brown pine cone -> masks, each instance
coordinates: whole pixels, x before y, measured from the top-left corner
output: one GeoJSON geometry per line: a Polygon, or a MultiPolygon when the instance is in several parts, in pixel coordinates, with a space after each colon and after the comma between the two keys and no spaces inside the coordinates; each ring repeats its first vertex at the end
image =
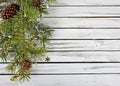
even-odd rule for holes
{"type": "Polygon", "coordinates": [[[12,4],[4,8],[1,14],[1,17],[4,19],[9,19],[13,17],[13,16],[17,14],[17,11],[21,10],[20,9],[20,8],[17,4],[13,4],[12,2],[12,4]]]}
{"type": "Polygon", "coordinates": [[[24,70],[29,70],[30,69],[32,64],[30,60],[23,60],[21,63],[21,68],[24,70]]]}
{"type": "Polygon", "coordinates": [[[4,2],[2,1],[4,0],[0,0],[0,3],[4,2]]]}
{"type": "Polygon", "coordinates": [[[33,6],[38,7],[39,7],[42,2],[42,0],[33,0],[33,6]]]}

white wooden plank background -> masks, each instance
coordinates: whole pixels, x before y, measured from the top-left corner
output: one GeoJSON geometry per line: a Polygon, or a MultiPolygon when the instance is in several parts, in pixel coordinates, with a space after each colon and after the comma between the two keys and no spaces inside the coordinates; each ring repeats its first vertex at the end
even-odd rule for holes
{"type": "Polygon", "coordinates": [[[1,78],[3,82],[4,81],[4,83],[2,82],[0,82],[1,86],[118,86],[120,85],[119,80],[120,80],[120,76],[119,74],[113,75],[115,74],[109,75],[110,74],[106,75],[102,74],[104,75],[99,74],[101,75],[97,74],[99,75],[34,75],[32,76],[32,80],[28,82],[23,83],[25,84],[15,83],[11,83],[9,80],[10,76],[0,76],[0,80],[1,78]]]}
{"type": "Polygon", "coordinates": [[[50,26],[55,30],[52,37],[50,38],[50,42],[51,43],[47,44],[48,51],[47,55],[51,57],[51,62],[47,63],[43,62],[45,61],[38,62],[38,64],[34,65],[32,70],[31,68],[32,75],[31,79],[32,78],[29,82],[25,82],[24,84],[16,83],[11,82],[9,79],[12,74],[8,73],[5,69],[6,65],[8,64],[0,61],[0,85],[3,86],[120,86],[120,81],[119,83],[120,77],[120,0],[57,0],[57,2],[52,4],[50,4],[49,11],[49,15],[45,15],[43,19],[39,21],[42,22],[50,26]]]}
{"type": "Polygon", "coordinates": [[[97,5],[95,6],[104,5],[120,5],[120,1],[118,0],[57,0],[57,3],[53,3],[58,6],[61,5],[97,5]]]}

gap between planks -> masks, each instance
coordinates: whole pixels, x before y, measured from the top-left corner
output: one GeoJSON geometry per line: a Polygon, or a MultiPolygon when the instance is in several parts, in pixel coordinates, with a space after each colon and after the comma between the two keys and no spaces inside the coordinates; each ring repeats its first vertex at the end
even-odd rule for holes
{"type": "Polygon", "coordinates": [[[57,4],[50,4],[49,7],[120,7],[120,5],[111,5],[113,4],[107,5],[71,5],[73,4],[69,5],[71,4],[67,5],[57,4]]]}
{"type": "MultiPolygon", "coordinates": [[[[59,75],[57,76],[62,75],[68,75],[66,76],[70,75],[74,75],[72,76],[77,75],[120,75],[120,73],[55,73],[47,74],[49,73],[41,74],[31,73],[31,75],[35,75],[36,76],[40,75],[44,76],[49,75],[49,76],[54,75],[59,75]]],[[[6,76],[15,75],[13,74],[6,74],[2,73],[1,75],[0,73],[0,76],[6,76]]]]}
{"type": "Polygon", "coordinates": [[[47,17],[42,17],[45,18],[120,18],[120,16],[73,16],[75,17],[71,16],[64,16],[66,17],[62,16],[49,16],[47,17]]]}
{"type": "MultiPolygon", "coordinates": [[[[120,63],[119,61],[111,61],[113,62],[105,61],[97,61],[99,62],[95,61],[90,61],[82,62],[84,61],[80,62],[37,62],[34,64],[91,64],[96,63],[101,64],[99,63],[103,64],[106,63],[104,64],[115,63],[120,63]]],[[[11,62],[0,62],[0,66],[2,64],[9,64],[11,62]]]]}

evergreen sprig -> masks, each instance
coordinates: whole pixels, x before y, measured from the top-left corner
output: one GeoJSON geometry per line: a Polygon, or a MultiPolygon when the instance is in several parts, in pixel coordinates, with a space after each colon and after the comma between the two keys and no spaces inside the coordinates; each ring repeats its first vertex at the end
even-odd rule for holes
{"type": "MultiPolygon", "coordinates": [[[[30,70],[25,70],[25,68],[21,66],[23,61],[28,60],[28,62],[32,64],[36,63],[38,59],[47,58],[46,60],[49,61],[48,55],[47,57],[46,54],[46,43],[47,43],[49,38],[52,34],[53,30],[48,26],[45,25],[38,21],[37,21],[39,17],[41,19],[43,16],[43,14],[47,14],[48,13],[47,10],[46,5],[56,0],[40,0],[42,1],[37,7],[33,5],[34,1],[33,3],[34,0],[11,0],[9,3],[9,0],[1,0],[8,3],[7,5],[9,5],[12,3],[17,4],[20,8],[20,10],[16,12],[18,13],[12,17],[8,19],[2,19],[1,23],[0,24],[0,48],[1,46],[0,53],[0,58],[4,61],[8,61],[9,58],[10,60],[9,53],[13,52],[10,64],[8,64],[7,69],[10,72],[16,74],[10,79],[13,81],[22,81],[29,80],[30,78],[30,70]]],[[[22,64],[24,65],[27,63],[22,64]]]]}

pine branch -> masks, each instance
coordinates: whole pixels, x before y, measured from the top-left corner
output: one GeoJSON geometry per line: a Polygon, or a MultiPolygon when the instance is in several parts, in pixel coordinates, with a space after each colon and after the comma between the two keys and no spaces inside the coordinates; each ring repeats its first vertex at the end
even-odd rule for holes
{"type": "Polygon", "coordinates": [[[46,61],[49,61],[50,59],[46,54],[47,51],[46,44],[51,36],[53,31],[50,27],[38,22],[38,18],[42,18],[43,16],[43,14],[47,14],[47,7],[46,9],[47,4],[49,4],[55,0],[37,0],[39,1],[33,0],[12,0],[11,2],[7,1],[5,2],[9,2],[7,7],[5,7],[2,11],[1,15],[3,19],[0,24],[0,46],[1,48],[0,53],[0,57],[3,61],[7,61],[8,59],[8,55],[10,52],[8,51],[14,51],[13,58],[10,63],[9,65],[8,63],[7,70],[10,72],[16,74],[10,79],[13,81],[21,81],[23,82],[30,79],[30,72],[31,66],[32,64],[37,62],[38,60],[36,59],[41,59],[45,58],[46,61]]]}
{"type": "Polygon", "coordinates": [[[12,78],[11,76],[11,81],[15,81],[13,82],[20,81],[22,83],[27,80],[28,81],[31,79],[30,74],[30,72],[28,71],[22,70],[24,69],[19,69],[17,73],[18,74],[15,74],[12,78]]]}

